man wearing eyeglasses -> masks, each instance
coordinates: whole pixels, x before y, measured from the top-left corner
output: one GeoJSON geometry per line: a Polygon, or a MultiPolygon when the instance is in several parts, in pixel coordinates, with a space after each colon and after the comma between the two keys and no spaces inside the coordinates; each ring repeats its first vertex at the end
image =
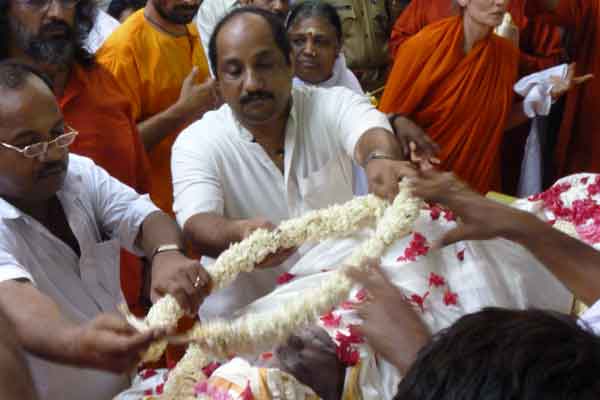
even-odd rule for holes
{"type": "Polygon", "coordinates": [[[82,399],[103,400],[110,399],[130,384],[124,374],[136,365],[141,351],[165,332],[152,331],[140,334],[114,313],[123,298],[119,282],[118,256],[120,246],[147,258],[151,265],[151,295],[154,300],[167,293],[171,293],[189,314],[194,314],[208,289],[209,277],[199,263],[182,254],[182,234],[174,221],[152,204],[148,197],[140,195],[108,174],[89,159],[69,154],[68,147],[77,138],[77,132],[65,123],[48,83],[32,67],[12,62],[1,62],[0,67],[0,223],[0,306],[14,325],[20,343],[26,351],[40,399],[78,400],[82,399]]]}
{"type": "MultiPolygon", "coordinates": [[[[131,104],[122,92],[111,73],[96,63],[93,55],[87,49],[89,34],[94,22],[96,9],[93,0],[0,0],[0,60],[14,58],[39,68],[52,79],[55,93],[66,122],[81,132],[70,149],[75,153],[89,157],[115,177],[140,193],[150,192],[150,173],[148,160],[132,115],[131,104]]],[[[139,314],[143,312],[141,297],[142,267],[138,258],[124,251],[121,255],[122,270],[121,276],[124,292],[130,308],[139,314]]]]}

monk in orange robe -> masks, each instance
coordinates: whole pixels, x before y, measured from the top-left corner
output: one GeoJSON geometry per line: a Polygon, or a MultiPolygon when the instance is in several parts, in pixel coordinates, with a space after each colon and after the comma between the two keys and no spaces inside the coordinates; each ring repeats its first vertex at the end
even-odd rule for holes
{"type": "Polygon", "coordinates": [[[519,52],[513,43],[492,33],[494,27],[500,23],[509,2],[491,2],[484,0],[460,0],[464,16],[451,17],[427,26],[400,47],[380,104],[380,109],[385,112],[399,113],[413,119],[420,126],[441,146],[440,158],[444,169],[451,170],[482,193],[500,187],[500,146],[507,121],[512,112],[513,96],[513,87],[518,75],[519,52]]]}
{"type": "Polygon", "coordinates": [[[543,21],[560,25],[564,27],[569,31],[573,48],[571,52],[576,65],[576,75],[594,74],[595,78],[583,85],[574,89],[567,95],[565,109],[556,149],[556,160],[558,173],[562,176],[578,172],[600,172],[600,14],[600,0],[529,0],[527,14],[531,17],[540,16],[543,21]]]}
{"type": "MultiPolygon", "coordinates": [[[[519,28],[521,56],[520,63],[520,75],[526,75],[559,64],[563,57],[561,30],[540,21],[532,21],[525,16],[525,0],[511,0],[507,11],[511,13],[514,23],[519,28]]],[[[426,26],[442,19],[459,14],[460,9],[453,4],[453,0],[413,0],[396,21],[393,27],[389,43],[390,58],[394,59],[399,46],[426,26]]]]}

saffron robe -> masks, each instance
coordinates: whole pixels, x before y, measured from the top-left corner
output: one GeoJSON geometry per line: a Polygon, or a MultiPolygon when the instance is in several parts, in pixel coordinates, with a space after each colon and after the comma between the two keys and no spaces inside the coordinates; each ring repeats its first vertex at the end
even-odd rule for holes
{"type": "Polygon", "coordinates": [[[507,119],[511,111],[513,99],[513,87],[518,75],[518,50],[507,40],[492,33],[476,44],[466,56],[463,49],[464,35],[462,17],[451,17],[428,26],[400,47],[380,104],[381,111],[400,113],[412,119],[426,131],[441,147],[440,158],[444,169],[451,170],[479,191],[485,193],[491,189],[498,190],[500,185],[500,148],[507,119]]]}
{"type": "Polygon", "coordinates": [[[557,8],[553,12],[544,14],[541,7],[536,4],[536,0],[530,0],[528,4],[528,16],[540,16],[543,21],[563,26],[569,31],[570,37],[572,61],[576,62],[576,76],[592,73],[596,77],[567,93],[564,113],[556,148],[556,156],[557,171],[561,177],[578,172],[600,172],[600,37],[600,0],[561,0],[557,8]]]}
{"type": "MultiPolygon", "coordinates": [[[[140,193],[149,193],[151,184],[150,165],[138,131],[136,123],[132,116],[130,103],[120,90],[119,86],[112,75],[99,64],[86,69],[78,65],[74,65],[63,95],[58,101],[66,122],[80,133],[70,147],[70,151],[93,159],[95,163],[103,168],[111,175],[140,193]]],[[[145,314],[143,306],[140,301],[142,286],[142,264],[139,258],[125,250],[120,251],[120,273],[121,287],[130,309],[139,316],[145,314]]]]}
{"type": "MultiPolygon", "coordinates": [[[[209,77],[208,65],[195,24],[187,24],[187,35],[176,37],[158,30],[145,19],[144,10],[141,9],[129,17],[106,41],[97,54],[98,61],[106,67],[113,74],[131,103],[134,120],[141,122],[167,109],[178,100],[184,79],[189,75],[193,67],[197,67],[199,83],[205,80],[209,77]]],[[[179,132],[185,126],[176,126],[168,135],[149,152],[150,162],[152,170],[152,184],[151,199],[164,211],[172,214],[173,193],[170,166],[171,148],[179,132]]]]}
{"type": "MultiPolygon", "coordinates": [[[[509,5],[509,10],[515,24],[520,30],[520,48],[521,52],[520,65],[520,71],[522,75],[527,75],[560,63],[564,55],[562,44],[562,35],[559,29],[541,21],[531,20],[525,16],[525,0],[512,0],[509,5]]],[[[393,27],[389,43],[390,57],[394,58],[399,46],[426,26],[445,18],[458,15],[458,9],[453,7],[452,0],[412,0],[396,21],[393,27]]]]}

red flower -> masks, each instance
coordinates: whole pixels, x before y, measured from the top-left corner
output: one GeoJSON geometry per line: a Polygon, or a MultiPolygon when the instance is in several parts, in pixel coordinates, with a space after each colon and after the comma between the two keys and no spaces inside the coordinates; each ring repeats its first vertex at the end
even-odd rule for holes
{"type": "Polygon", "coordinates": [[[364,287],[357,292],[355,297],[358,302],[362,302],[365,300],[366,300],[368,293],[366,289],[364,287]]]}
{"type": "Polygon", "coordinates": [[[260,357],[263,360],[268,360],[272,358],[273,357],[273,353],[271,352],[265,352],[261,354],[260,357]]]}
{"type": "Polygon", "coordinates": [[[354,327],[354,329],[352,324],[350,327],[349,325],[349,333],[350,334],[346,335],[339,331],[336,334],[336,340],[341,343],[346,342],[350,344],[359,344],[364,342],[364,340],[363,336],[356,331],[356,327],[354,327]]]}
{"type": "MultiPolygon", "coordinates": [[[[588,185],[587,190],[589,196],[593,196],[599,193],[600,193],[600,176],[597,176],[592,184],[588,185]]],[[[587,177],[582,179],[582,181],[584,184],[583,179],[588,179],[587,177]]]]}
{"type": "Polygon", "coordinates": [[[456,255],[459,261],[464,261],[464,256],[465,250],[464,249],[460,250],[460,251],[456,253],[456,255]]]}
{"type": "Polygon", "coordinates": [[[453,292],[452,292],[448,289],[445,293],[443,299],[445,305],[448,306],[453,305],[457,305],[458,299],[458,294],[453,292]]]}
{"type": "Polygon", "coordinates": [[[410,302],[417,306],[422,311],[420,312],[424,312],[424,303],[430,292],[428,291],[422,296],[421,296],[417,294],[412,294],[409,299],[409,303],[410,302]]]}
{"type": "Polygon", "coordinates": [[[423,256],[427,254],[430,248],[427,244],[427,240],[421,233],[415,232],[411,241],[408,246],[404,251],[404,255],[397,258],[397,262],[408,261],[416,261],[417,256],[423,256]]]}
{"type": "Polygon", "coordinates": [[[359,352],[353,348],[351,344],[347,342],[341,342],[337,347],[336,351],[338,358],[344,365],[349,366],[353,366],[357,364],[359,360],[359,352]]]}
{"type": "Polygon", "coordinates": [[[146,380],[156,375],[157,375],[157,373],[155,369],[149,368],[151,369],[147,369],[140,372],[140,375],[143,380],[146,380]]]}
{"type": "Polygon", "coordinates": [[[241,399],[244,400],[254,400],[253,394],[250,387],[250,382],[248,381],[247,385],[243,392],[240,395],[241,399]]]}
{"type": "Polygon", "coordinates": [[[163,393],[164,387],[164,383],[162,383],[156,387],[156,393],[157,395],[161,395],[163,393]]]}
{"type": "Polygon", "coordinates": [[[296,277],[294,276],[296,275],[286,272],[277,277],[277,284],[281,285],[287,283],[296,277]]]}
{"type": "Polygon", "coordinates": [[[587,243],[592,245],[600,242],[600,227],[597,223],[592,223],[592,224],[576,226],[576,230],[580,238],[587,243]]]}
{"type": "Polygon", "coordinates": [[[429,287],[436,286],[434,287],[439,287],[445,285],[445,280],[443,277],[432,272],[431,271],[429,278],[429,287]]]}
{"type": "Polygon", "coordinates": [[[217,362],[214,361],[210,363],[202,368],[202,370],[205,376],[208,378],[212,375],[215,370],[219,368],[221,364],[217,362]]]}
{"type": "Polygon", "coordinates": [[[454,213],[450,210],[445,210],[444,213],[444,218],[448,221],[455,221],[456,219],[456,217],[454,213]]]}
{"type": "Polygon", "coordinates": [[[430,209],[430,216],[432,220],[438,220],[441,214],[442,210],[439,206],[432,205],[430,209]]]}
{"type": "Polygon", "coordinates": [[[143,394],[145,395],[143,396],[152,396],[154,394],[152,389],[148,389],[144,390],[143,394]]]}
{"type": "Polygon", "coordinates": [[[589,179],[589,177],[585,177],[581,179],[580,182],[581,184],[586,185],[588,183],[589,179]]]}
{"type": "Polygon", "coordinates": [[[335,315],[332,310],[326,314],[320,317],[320,319],[325,326],[328,327],[333,328],[337,328],[339,325],[341,320],[341,316],[340,315],[336,316],[335,315]]]}

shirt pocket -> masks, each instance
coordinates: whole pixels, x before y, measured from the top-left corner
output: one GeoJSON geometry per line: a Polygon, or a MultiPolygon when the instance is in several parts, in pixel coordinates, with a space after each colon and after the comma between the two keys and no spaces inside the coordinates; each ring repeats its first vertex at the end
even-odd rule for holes
{"type": "Polygon", "coordinates": [[[329,160],[319,169],[306,177],[301,179],[299,187],[303,202],[305,211],[312,209],[319,209],[327,207],[333,204],[339,204],[348,201],[353,198],[352,188],[352,184],[348,174],[351,169],[349,160],[343,156],[339,156],[329,160]],[[348,163],[348,167],[345,172],[344,163],[348,163]]]}

